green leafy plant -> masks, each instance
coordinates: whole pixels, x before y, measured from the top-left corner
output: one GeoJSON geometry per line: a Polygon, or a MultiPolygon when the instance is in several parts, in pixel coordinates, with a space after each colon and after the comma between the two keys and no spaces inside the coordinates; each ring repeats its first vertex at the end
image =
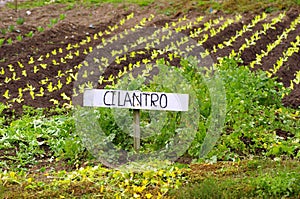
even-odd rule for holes
{"type": "Polygon", "coordinates": [[[293,135],[298,135],[299,131],[296,129],[300,122],[295,118],[289,117],[288,114],[293,114],[294,110],[285,108],[281,105],[281,96],[288,91],[284,89],[283,84],[278,82],[273,78],[268,78],[267,73],[262,71],[251,72],[248,67],[238,66],[238,62],[234,59],[225,58],[219,66],[221,75],[225,83],[227,104],[227,114],[225,131],[214,151],[211,151],[210,156],[217,155],[219,159],[228,160],[235,159],[241,156],[246,156],[250,154],[255,155],[262,155],[277,156],[285,155],[293,157],[297,156],[294,149],[299,147],[299,143],[294,143],[290,140],[285,140],[278,138],[275,133],[278,129],[286,129],[281,123],[290,124],[285,126],[289,126],[288,131],[293,135]],[[277,116],[278,110],[281,114],[282,119],[277,116]]]}
{"type": "Polygon", "coordinates": [[[64,20],[66,16],[65,14],[60,14],[59,18],[60,20],[64,20]]]}
{"type": "Polygon", "coordinates": [[[300,192],[300,186],[299,188],[300,181],[300,177],[299,173],[293,172],[292,172],[281,171],[276,174],[276,176],[268,174],[263,175],[259,177],[253,182],[256,186],[254,190],[255,196],[264,197],[290,197],[296,195],[300,192]]]}
{"type": "MultiPolygon", "coordinates": [[[[72,164],[76,162],[87,155],[78,137],[74,133],[74,120],[68,115],[56,115],[46,118],[42,109],[36,109],[25,106],[23,108],[24,112],[21,118],[10,121],[3,117],[2,117],[0,125],[5,123],[9,124],[1,127],[0,135],[2,138],[0,142],[0,148],[8,152],[8,158],[1,162],[1,165],[6,168],[13,169],[21,169],[26,166],[36,164],[39,159],[46,156],[53,159],[55,158],[68,161],[72,164]],[[15,155],[9,155],[10,150],[14,147],[18,148],[15,155]]],[[[8,107],[2,105],[0,108],[0,117],[2,111],[8,107]]]]}
{"type": "Polygon", "coordinates": [[[298,197],[300,193],[299,185],[299,167],[295,161],[286,161],[278,162],[267,159],[255,159],[253,160],[249,160],[238,163],[234,163],[226,162],[202,165],[199,165],[199,170],[197,166],[195,166],[190,174],[189,179],[191,179],[192,183],[187,184],[180,189],[169,192],[171,197],[182,198],[216,198],[214,197],[223,198],[279,198],[292,197],[290,198],[298,197]]]}
{"type": "Polygon", "coordinates": [[[7,44],[12,45],[13,40],[11,39],[13,38],[9,38],[5,41],[7,41],[7,44]]]}
{"type": "Polygon", "coordinates": [[[50,26],[50,28],[54,25],[58,23],[58,19],[57,18],[53,18],[51,19],[50,20],[50,21],[48,25],[49,28],[50,26]]]}
{"type": "Polygon", "coordinates": [[[11,32],[15,31],[15,26],[13,25],[9,25],[8,27],[8,31],[11,32]]]}
{"type": "Polygon", "coordinates": [[[0,47],[4,44],[5,40],[4,38],[0,38],[0,47]]]}
{"type": "Polygon", "coordinates": [[[23,37],[22,35],[17,35],[16,39],[19,41],[22,41],[23,37]]]}
{"type": "Polygon", "coordinates": [[[23,25],[25,21],[25,19],[21,17],[19,17],[16,21],[17,25],[23,25]]]}
{"type": "Polygon", "coordinates": [[[1,34],[5,35],[7,33],[7,29],[3,28],[0,29],[1,34]]]}
{"type": "Polygon", "coordinates": [[[31,31],[26,34],[24,35],[27,37],[33,37],[33,31],[31,31]]]}
{"type": "Polygon", "coordinates": [[[44,28],[40,26],[37,27],[38,32],[43,32],[44,30],[44,28]]]}

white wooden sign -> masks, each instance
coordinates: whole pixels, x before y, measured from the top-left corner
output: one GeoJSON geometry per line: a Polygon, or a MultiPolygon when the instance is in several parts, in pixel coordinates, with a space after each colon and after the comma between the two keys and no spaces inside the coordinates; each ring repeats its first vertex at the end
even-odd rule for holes
{"type": "Polygon", "coordinates": [[[125,108],[138,109],[157,110],[180,111],[188,111],[189,94],[168,93],[158,92],[151,92],[131,91],[117,90],[95,89],[85,89],[83,97],[83,106],[100,107],[125,108]]]}

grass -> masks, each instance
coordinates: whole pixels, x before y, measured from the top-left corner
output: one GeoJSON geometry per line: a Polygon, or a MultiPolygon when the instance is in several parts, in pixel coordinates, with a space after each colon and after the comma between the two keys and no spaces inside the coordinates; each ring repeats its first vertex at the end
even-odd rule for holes
{"type": "MultiPolygon", "coordinates": [[[[74,5],[79,3],[80,5],[90,6],[94,5],[98,6],[104,3],[123,4],[135,4],[141,6],[145,6],[154,5],[159,13],[162,13],[166,15],[173,15],[181,12],[185,13],[191,9],[200,11],[208,13],[213,13],[217,11],[221,11],[225,13],[240,13],[253,12],[257,13],[263,11],[267,12],[271,12],[279,10],[285,10],[300,5],[300,0],[288,0],[284,1],[278,0],[250,0],[242,0],[238,1],[232,0],[225,0],[221,2],[209,0],[174,0],[168,1],[160,0],[156,1],[152,0],[89,0],[85,1],[81,0],[79,2],[74,0],[56,0],[52,2],[49,1],[35,0],[18,3],[18,9],[25,9],[44,6],[49,4],[53,4],[57,3],[66,4],[68,9],[72,9],[74,5]]],[[[11,8],[15,8],[15,2],[6,4],[11,8]]]]}
{"type": "Polygon", "coordinates": [[[300,195],[300,166],[298,162],[294,160],[280,161],[275,161],[268,159],[259,159],[255,160],[249,160],[236,163],[230,163],[226,162],[224,163],[192,165],[192,169],[189,174],[190,179],[194,182],[176,191],[171,191],[170,195],[179,198],[237,198],[278,198],[285,197],[298,198],[300,195]]]}
{"type": "Polygon", "coordinates": [[[294,160],[276,161],[269,159],[254,159],[250,160],[237,162],[219,162],[212,164],[207,163],[193,164],[188,168],[180,169],[172,165],[160,170],[141,173],[136,173],[106,169],[100,166],[94,167],[89,166],[85,168],[80,168],[73,171],[53,171],[41,170],[38,172],[27,174],[23,172],[0,172],[0,181],[3,185],[0,188],[0,195],[4,197],[8,196],[17,198],[21,197],[70,198],[76,197],[87,198],[101,197],[108,198],[117,198],[117,195],[121,195],[126,198],[141,196],[141,198],[153,198],[149,196],[157,197],[163,194],[164,198],[182,198],[186,199],[193,198],[280,198],[284,197],[295,198],[299,198],[300,194],[300,167],[299,162],[294,160]]]}
{"type": "MultiPolygon", "coordinates": [[[[96,5],[100,5],[104,3],[123,4],[136,4],[140,6],[147,6],[154,2],[154,0],[141,0],[143,1],[135,0],[88,0],[84,1],[82,0],[78,1],[74,0],[56,0],[51,2],[51,1],[38,0],[35,0],[31,1],[27,1],[18,3],[17,9],[25,9],[37,7],[40,7],[51,4],[66,4],[68,7],[73,8],[75,4],[79,4],[87,6],[96,5]]],[[[17,8],[14,6],[16,6],[14,2],[10,3],[9,3],[6,5],[10,8],[17,8]]]]}

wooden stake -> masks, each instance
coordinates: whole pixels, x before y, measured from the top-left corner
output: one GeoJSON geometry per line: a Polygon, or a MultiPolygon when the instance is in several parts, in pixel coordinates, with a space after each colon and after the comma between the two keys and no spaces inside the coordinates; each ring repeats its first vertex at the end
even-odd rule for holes
{"type": "Polygon", "coordinates": [[[140,144],[140,110],[138,109],[134,109],[133,112],[133,118],[134,122],[133,120],[134,130],[134,150],[137,152],[139,152],[140,144]]]}
{"type": "Polygon", "coordinates": [[[17,14],[18,10],[18,2],[19,1],[15,0],[15,11],[17,14]]]}

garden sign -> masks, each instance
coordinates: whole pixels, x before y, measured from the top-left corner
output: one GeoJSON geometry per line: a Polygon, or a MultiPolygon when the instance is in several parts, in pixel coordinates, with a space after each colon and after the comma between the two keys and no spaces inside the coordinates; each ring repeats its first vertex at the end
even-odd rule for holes
{"type": "Polygon", "coordinates": [[[186,94],[155,92],[128,91],[120,90],[94,89],[85,89],[83,97],[83,106],[96,107],[119,108],[126,108],[133,109],[134,133],[134,148],[137,152],[140,147],[140,109],[152,110],[171,111],[188,111],[188,106],[189,96],[190,95],[186,94]]]}

